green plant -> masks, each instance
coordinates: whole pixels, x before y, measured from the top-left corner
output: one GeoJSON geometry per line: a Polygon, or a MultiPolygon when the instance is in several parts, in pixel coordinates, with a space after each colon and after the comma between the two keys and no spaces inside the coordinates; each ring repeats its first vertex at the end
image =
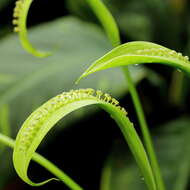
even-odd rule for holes
{"type": "Polygon", "coordinates": [[[37,49],[33,47],[31,43],[30,43],[28,38],[26,25],[28,13],[30,6],[31,5],[33,0],[17,0],[15,4],[16,4],[13,15],[14,18],[13,21],[14,26],[15,24],[14,31],[19,33],[19,37],[22,45],[24,49],[35,56],[40,57],[45,57],[51,55],[51,53],[47,53],[38,51],[37,49]]]}
{"type": "Polygon", "coordinates": [[[28,166],[33,154],[44,137],[47,133],[53,126],[56,122],[66,115],[75,110],[87,105],[96,104],[106,110],[117,123],[120,128],[134,155],[139,166],[144,174],[146,181],[150,189],[156,189],[154,182],[152,172],[146,154],[139,138],[134,129],[133,125],[126,116],[126,111],[118,105],[118,101],[113,98],[111,98],[108,94],[104,94],[100,91],[96,91],[94,96],[94,89],[81,89],[79,90],[71,91],[67,93],[63,93],[53,98],[35,111],[26,121],[20,131],[17,137],[16,144],[14,151],[13,157],[15,168],[17,172],[22,179],[29,184],[34,185],[40,185],[45,183],[36,184],[30,181],[27,176],[27,170],[28,166]]]}
{"type": "MultiPolygon", "coordinates": [[[[15,168],[19,176],[27,183],[34,186],[41,185],[49,181],[50,180],[37,184],[30,180],[27,175],[27,170],[30,162],[38,146],[49,130],[53,127],[56,122],[69,113],[84,106],[96,104],[108,112],[116,122],[120,128],[141,170],[148,188],[151,190],[165,190],[164,183],[161,176],[151,140],[143,111],[137,92],[133,83],[132,82],[129,70],[125,66],[133,64],[150,63],[159,63],[168,65],[176,68],[188,73],[190,72],[188,57],[184,56],[174,51],[159,45],[147,42],[131,42],[126,44],[120,45],[120,40],[118,28],[111,14],[100,0],[87,0],[87,2],[91,7],[101,22],[112,44],[116,48],[98,60],[90,67],[85,72],[80,78],[80,79],[97,71],[119,66],[121,66],[129,85],[129,90],[132,96],[143,134],[146,152],[132,124],[126,116],[126,111],[118,105],[118,101],[112,98],[108,94],[104,94],[100,91],[96,91],[94,96],[94,90],[90,89],[82,89],[61,94],[47,102],[32,113],[22,126],[16,138],[16,144],[14,148],[13,160],[15,168]]],[[[39,57],[44,57],[50,54],[41,52],[32,47],[27,37],[26,22],[28,11],[32,1],[28,0],[22,0],[16,2],[16,7],[14,11],[14,16],[16,19],[12,21],[16,26],[15,31],[19,32],[20,39],[23,46],[29,53],[39,57]]],[[[54,166],[43,159],[38,159],[38,162],[56,175],[59,179],[63,181],[72,189],[80,190],[81,188],[67,176],[54,166]]],[[[5,136],[0,136],[1,142],[10,146],[13,147],[13,142],[7,140],[5,136]]]]}

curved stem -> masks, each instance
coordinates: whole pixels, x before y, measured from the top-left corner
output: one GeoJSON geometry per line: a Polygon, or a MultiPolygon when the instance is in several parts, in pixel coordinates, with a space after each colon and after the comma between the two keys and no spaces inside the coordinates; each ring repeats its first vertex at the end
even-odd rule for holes
{"type": "Polygon", "coordinates": [[[113,46],[115,47],[119,45],[120,45],[121,41],[120,40],[120,36],[118,28],[116,23],[112,15],[105,5],[103,4],[101,0],[86,0],[89,5],[95,14],[97,18],[98,18],[106,33],[106,34],[108,37],[113,46]]]}
{"type": "MultiPolygon", "coordinates": [[[[32,159],[39,164],[45,168],[53,174],[64,183],[73,190],[83,190],[83,188],[81,187],[75,182],[67,175],[56,166],[48,160],[42,156],[36,153],[35,153],[32,159]]],[[[8,146],[13,149],[15,145],[15,141],[8,137],[4,135],[0,134],[0,143],[4,143],[3,144],[8,146]]]]}
{"type": "MultiPolygon", "coordinates": [[[[10,136],[10,131],[11,133],[10,129],[9,116],[9,108],[7,104],[3,104],[0,108],[0,129],[1,133],[3,133],[5,135],[10,136]]],[[[2,144],[1,146],[0,144],[0,156],[2,155],[5,147],[6,146],[2,144]]]]}
{"type": "Polygon", "coordinates": [[[164,190],[165,188],[164,184],[160,170],[159,166],[154,149],[154,148],[149,130],[148,131],[148,127],[144,113],[141,102],[136,89],[129,72],[128,68],[121,67],[123,68],[123,71],[128,82],[128,86],[134,105],[136,112],[140,125],[143,136],[144,143],[147,150],[147,153],[149,157],[153,171],[158,189],[160,190],[164,190]]]}
{"type": "Polygon", "coordinates": [[[109,188],[111,184],[111,176],[112,174],[111,167],[108,165],[104,167],[103,170],[101,177],[100,188],[100,190],[111,190],[109,188]]]}

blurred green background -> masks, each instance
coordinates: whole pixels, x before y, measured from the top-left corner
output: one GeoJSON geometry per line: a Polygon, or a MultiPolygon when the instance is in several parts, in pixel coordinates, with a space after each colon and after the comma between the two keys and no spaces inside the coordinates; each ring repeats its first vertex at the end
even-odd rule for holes
{"type": "MultiPolygon", "coordinates": [[[[136,128],[140,135],[139,127],[132,102],[127,89],[127,83],[119,69],[112,69],[95,74],[82,81],[79,85],[74,85],[75,81],[80,75],[92,62],[113,48],[104,33],[98,21],[84,0],[74,0],[54,1],[46,0],[34,1],[29,12],[28,21],[29,37],[33,45],[39,49],[53,51],[54,53],[51,57],[40,59],[26,53],[21,47],[17,34],[13,34],[12,16],[15,0],[0,0],[0,132],[15,139],[17,133],[21,125],[30,113],[47,100],[61,92],[73,89],[89,87],[102,90],[119,99],[121,103],[129,113],[129,117],[134,123],[136,128]],[[4,111],[5,106],[9,116],[8,119],[4,111]],[[4,125],[10,125],[10,128],[6,129],[4,125]]],[[[57,125],[50,133],[40,147],[38,151],[56,164],[86,189],[96,190],[102,188],[107,184],[110,190],[141,190],[145,189],[144,181],[129,151],[119,130],[109,116],[95,107],[89,107],[73,113],[61,121],[57,125]]],[[[162,65],[144,65],[143,67],[137,66],[129,67],[139,92],[154,142],[159,161],[166,184],[168,190],[188,190],[190,186],[189,180],[190,166],[190,127],[189,110],[190,100],[189,78],[182,73],[162,65]]],[[[190,2],[186,0],[104,0],[105,3],[113,14],[119,26],[123,43],[136,40],[155,42],[180,52],[186,55],[190,55],[190,2]]],[[[0,190],[61,189],[68,189],[61,182],[52,182],[42,187],[30,187],[22,182],[17,176],[12,165],[12,151],[0,144],[0,190]]],[[[29,173],[32,179],[38,182],[52,175],[36,164],[32,162],[29,173]]]]}

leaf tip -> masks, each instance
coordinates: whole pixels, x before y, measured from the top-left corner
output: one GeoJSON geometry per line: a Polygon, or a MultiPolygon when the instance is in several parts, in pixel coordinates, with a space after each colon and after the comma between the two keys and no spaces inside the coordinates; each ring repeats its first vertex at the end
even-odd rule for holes
{"type": "Polygon", "coordinates": [[[50,178],[50,179],[43,181],[45,182],[37,183],[32,183],[34,182],[30,183],[28,183],[32,186],[42,186],[52,181],[60,181],[60,179],[56,178],[50,178]]]}
{"type": "Polygon", "coordinates": [[[53,55],[53,53],[51,52],[40,52],[36,54],[33,54],[34,56],[42,58],[45,58],[53,55]]]}
{"type": "Polygon", "coordinates": [[[78,84],[82,78],[80,77],[75,81],[75,85],[79,85],[78,84]]]}
{"type": "Polygon", "coordinates": [[[86,76],[88,75],[85,73],[84,73],[76,80],[75,84],[77,85],[81,80],[82,79],[86,76]]]}

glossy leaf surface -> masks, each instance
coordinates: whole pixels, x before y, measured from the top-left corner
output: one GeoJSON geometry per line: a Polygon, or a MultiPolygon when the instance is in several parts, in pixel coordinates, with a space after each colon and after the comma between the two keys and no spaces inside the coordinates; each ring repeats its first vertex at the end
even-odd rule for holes
{"type": "Polygon", "coordinates": [[[182,54],[175,51],[154,43],[139,41],[135,41],[137,42],[130,42],[117,47],[96,61],[84,72],[80,78],[80,79],[85,77],[95,72],[106,69],[120,66],[135,65],[147,63],[158,63],[167,65],[181,70],[189,74],[190,72],[190,64],[189,59],[187,56],[183,56],[182,54]]]}

